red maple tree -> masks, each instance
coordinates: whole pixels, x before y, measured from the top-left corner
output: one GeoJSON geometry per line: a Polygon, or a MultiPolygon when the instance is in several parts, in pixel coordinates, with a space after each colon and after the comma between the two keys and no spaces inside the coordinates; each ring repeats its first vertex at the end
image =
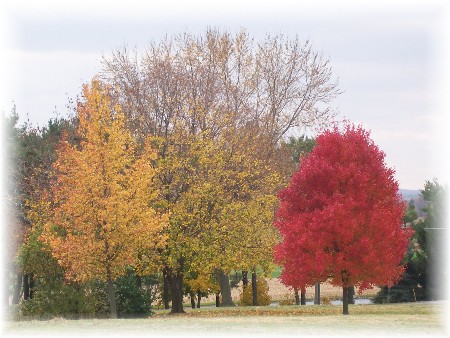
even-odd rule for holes
{"type": "Polygon", "coordinates": [[[394,177],[394,171],[386,166],[384,161],[385,155],[370,138],[370,134],[361,127],[346,125],[342,131],[337,128],[326,131],[319,136],[315,147],[309,155],[301,159],[298,171],[294,174],[288,187],[279,193],[279,204],[274,223],[279,230],[284,240],[275,247],[275,260],[284,266],[281,278],[284,284],[299,289],[328,280],[334,285],[343,287],[343,313],[348,314],[347,292],[350,286],[355,286],[362,290],[377,285],[383,285],[395,283],[405,270],[402,263],[411,232],[402,228],[402,219],[405,209],[405,205],[398,191],[398,184],[394,177]]]}

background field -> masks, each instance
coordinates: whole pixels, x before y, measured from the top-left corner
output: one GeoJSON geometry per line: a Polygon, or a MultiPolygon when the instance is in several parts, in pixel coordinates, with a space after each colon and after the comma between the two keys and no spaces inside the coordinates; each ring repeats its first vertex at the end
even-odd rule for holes
{"type": "MultiPolygon", "coordinates": [[[[289,288],[282,284],[278,278],[267,278],[269,289],[269,294],[271,297],[272,301],[279,301],[285,299],[288,297],[294,299],[294,292],[289,288]]],[[[333,286],[327,283],[323,283],[321,286],[321,298],[327,298],[330,300],[342,299],[342,288],[333,286]]],[[[379,290],[378,286],[373,288],[374,289],[366,290],[360,294],[356,294],[355,297],[364,298],[370,298],[376,295],[379,290]]],[[[237,288],[232,288],[232,297],[236,304],[239,300],[239,297],[242,291],[242,281],[237,288]]],[[[314,287],[308,287],[306,291],[306,297],[308,301],[314,299],[314,287]]],[[[215,296],[211,295],[208,297],[202,298],[201,304],[211,304],[215,303],[215,296]]],[[[190,305],[189,298],[185,298],[185,303],[190,305]]]]}

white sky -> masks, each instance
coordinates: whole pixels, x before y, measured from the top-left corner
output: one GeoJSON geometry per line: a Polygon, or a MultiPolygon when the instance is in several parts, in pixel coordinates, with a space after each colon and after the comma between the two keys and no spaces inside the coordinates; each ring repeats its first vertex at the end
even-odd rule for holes
{"type": "Polygon", "coordinates": [[[204,32],[208,26],[235,31],[245,27],[256,39],[268,33],[282,33],[289,36],[298,35],[301,40],[310,39],[314,47],[330,58],[334,75],[339,78],[340,88],[343,92],[332,104],[346,118],[371,130],[374,141],[386,153],[387,164],[396,169],[400,187],[407,189],[422,189],[425,181],[437,177],[441,183],[448,183],[448,128],[446,93],[448,86],[448,62],[450,58],[448,38],[449,7],[445,1],[396,1],[395,5],[371,1],[296,1],[279,0],[275,1],[185,1],[165,0],[143,1],[3,1],[0,5],[1,53],[0,68],[0,110],[7,115],[11,110],[14,101],[23,122],[27,117],[33,124],[44,125],[57,112],[64,115],[69,98],[74,98],[80,93],[82,83],[89,81],[101,68],[100,60],[102,55],[108,56],[113,50],[126,44],[144,50],[150,40],[157,40],[165,34],[171,35],[188,31],[194,33],[204,32]]]}

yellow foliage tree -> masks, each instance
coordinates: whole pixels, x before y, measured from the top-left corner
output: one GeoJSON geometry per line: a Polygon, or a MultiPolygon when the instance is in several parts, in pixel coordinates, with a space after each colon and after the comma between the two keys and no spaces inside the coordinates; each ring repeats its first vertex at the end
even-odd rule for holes
{"type": "Polygon", "coordinates": [[[138,149],[131,135],[125,128],[124,116],[119,105],[114,105],[111,89],[95,78],[90,85],[83,85],[84,103],[78,103],[77,113],[79,121],[77,136],[81,139],[80,146],[71,145],[63,136],[57,153],[58,157],[53,166],[54,182],[51,188],[52,213],[46,223],[43,239],[50,245],[53,255],[65,269],[67,279],[83,281],[95,278],[107,281],[110,305],[111,317],[117,317],[113,280],[124,274],[126,266],[133,266],[139,274],[156,269],[157,259],[156,250],[164,244],[163,229],[168,219],[167,215],[157,213],[152,205],[158,193],[152,182],[157,171],[152,164],[156,159],[156,154],[152,149],[148,141],[142,149],[138,149]]]}
{"type": "Polygon", "coordinates": [[[278,232],[272,225],[276,201],[275,192],[280,183],[280,176],[255,157],[246,148],[239,145],[242,140],[237,133],[232,139],[219,137],[214,141],[203,133],[198,135],[190,144],[189,150],[191,167],[189,179],[183,180],[188,188],[178,199],[172,210],[171,237],[177,241],[171,252],[172,256],[183,257],[183,261],[194,274],[214,274],[221,287],[223,305],[234,305],[228,290],[229,289],[228,274],[231,270],[254,270],[257,265],[267,270],[272,258],[273,247],[278,240],[278,232]],[[182,246],[180,239],[184,242],[182,246]]]}
{"type": "Polygon", "coordinates": [[[186,108],[185,119],[179,119],[170,124],[170,133],[162,137],[153,137],[153,143],[159,152],[157,163],[158,170],[157,179],[160,189],[158,207],[170,214],[169,225],[165,232],[169,238],[161,256],[164,263],[163,275],[165,285],[163,294],[165,304],[168,308],[168,284],[170,284],[172,300],[172,313],[183,312],[183,283],[189,280],[190,276],[214,274],[220,286],[222,297],[222,305],[233,305],[228,277],[229,271],[240,269],[254,270],[256,266],[266,267],[272,259],[272,249],[277,240],[278,232],[272,225],[276,199],[275,195],[283,179],[274,166],[268,165],[267,157],[261,151],[261,137],[255,137],[256,132],[252,132],[246,128],[236,128],[224,121],[220,128],[220,132],[207,127],[210,120],[207,109],[202,109],[202,102],[198,102],[194,109],[186,108]]]}

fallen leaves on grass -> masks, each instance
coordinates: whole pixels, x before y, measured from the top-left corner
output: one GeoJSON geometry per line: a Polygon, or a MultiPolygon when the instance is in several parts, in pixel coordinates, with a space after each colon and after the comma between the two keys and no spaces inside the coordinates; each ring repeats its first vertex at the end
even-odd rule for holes
{"type": "MultiPolygon", "coordinates": [[[[156,311],[152,318],[160,318],[177,316],[188,317],[200,317],[204,318],[242,316],[246,317],[261,316],[321,316],[340,315],[342,310],[340,306],[315,305],[313,306],[305,306],[249,307],[215,308],[191,309],[186,309],[186,313],[173,315],[167,310],[156,311]]],[[[351,315],[382,315],[405,314],[412,314],[416,315],[425,314],[430,314],[440,310],[440,306],[435,304],[413,303],[408,303],[404,304],[382,304],[360,305],[350,305],[349,311],[351,315]]]]}

